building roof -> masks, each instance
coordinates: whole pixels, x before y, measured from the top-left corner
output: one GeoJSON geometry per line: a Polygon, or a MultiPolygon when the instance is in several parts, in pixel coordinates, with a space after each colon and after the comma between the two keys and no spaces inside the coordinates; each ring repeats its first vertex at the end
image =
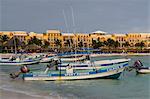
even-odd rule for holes
{"type": "Polygon", "coordinates": [[[126,34],[112,34],[115,36],[126,36],[126,34]]]}
{"type": "Polygon", "coordinates": [[[91,33],[95,33],[106,34],[108,32],[101,31],[99,30],[91,33]]]}
{"type": "Polygon", "coordinates": [[[45,32],[50,33],[60,33],[60,31],[58,30],[48,30],[45,32]]]}
{"type": "Polygon", "coordinates": [[[76,34],[72,33],[62,33],[62,36],[74,36],[76,34]]]}

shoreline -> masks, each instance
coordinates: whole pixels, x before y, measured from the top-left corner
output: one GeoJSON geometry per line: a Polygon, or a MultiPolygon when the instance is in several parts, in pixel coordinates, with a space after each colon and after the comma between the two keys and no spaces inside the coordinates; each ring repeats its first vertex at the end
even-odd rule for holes
{"type": "MultiPolygon", "coordinates": [[[[150,55],[150,53],[108,53],[104,54],[106,53],[98,54],[94,54],[94,53],[89,56],[93,57],[104,56],[146,56],[150,55]]],[[[10,53],[0,53],[0,58],[10,58],[8,57],[13,56],[16,54],[10,53]]],[[[38,53],[36,54],[40,54],[42,53],[38,53]]],[[[16,55],[20,55],[22,54],[18,54],[16,55]]],[[[34,54],[35,54],[35,53],[34,52],[34,54]]]]}

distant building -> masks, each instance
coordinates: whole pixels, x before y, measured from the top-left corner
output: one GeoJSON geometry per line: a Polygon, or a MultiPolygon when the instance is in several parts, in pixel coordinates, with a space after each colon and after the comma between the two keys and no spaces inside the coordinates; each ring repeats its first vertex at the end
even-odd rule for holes
{"type": "Polygon", "coordinates": [[[150,48],[150,33],[129,33],[125,34],[121,33],[116,33],[110,34],[106,32],[102,31],[97,31],[90,33],[61,33],[61,31],[57,30],[47,30],[46,33],[39,33],[31,32],[27,33],[26,31],[0,31],[0,36],[5,35],[6,35],[10,38],[15,37],[19,39],[19,40],[24,42],[27,43],[29,39],[35,37],[43,41],[45,40],[49,42],[51,48],[58,48],[58,45],[55,43],[59,43],[57,42],[59,39],[60,46],[63,48],[73,48],[77,47],[78,49],[79,45],[81,47],[91,47],[92,43],[92,40],[94,40],[102,42],[106,41],[110,38],[114,40],[119,42],[120,43],[120,47],[124,47],[123,44],[127,42],[132,46],[130,47],[135,47],[135,44],[138,43],[143,42],[145,45],[145,47],[150,48]]]}
{"type": "Polygon", "coordinates": [[[58,46],[57,44],[56,46],[56,41],[59,40],[61,44],[62,47],[62,40],[63,42],[61,34],[62,33],[58,30],[47,30],[46,34],[47,38],[46,36],[48,42],[50,42],[50,47],[53,48],[57,48],[58,46]]]}

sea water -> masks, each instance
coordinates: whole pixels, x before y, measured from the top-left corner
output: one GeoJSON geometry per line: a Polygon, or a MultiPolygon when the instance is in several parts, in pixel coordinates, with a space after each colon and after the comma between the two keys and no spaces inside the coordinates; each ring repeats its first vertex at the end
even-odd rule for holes
{"type": "MultiPolygon", "coordinates": [[[[23,81],[23,80],[19,78],[15,80],[10,79],[9,77],[9,73],[13,72],[18,71],[20,67],[18,66],[0,66],[0,90],[13,91],[11,92],[22,93],[30,96],[37,97],[41,97],[41,99],[50,99],[54,98],[59,99],[150,99],[150,74],[142,74],[136,75],[135,71],[128,72],[128,71],[123,72],[119,79],[117,80],[106,79],[88,80],[65,81],[23,81]]],[[[143,62],[144,66],[150,66],[150,56],[125,56],[132,59],[131,60],[129,64],[129,66],[133,64],[135,60],[140,60],[143,62]]],[[[38,69],[44,70],[47,64],[43,63],[44,64],[36,64],[28,67],[35,70],[38,69]]],[[[113,56],[109,57],[101,57],[93,58],[92,60],[114,59],[119,58],[124,58],[124,56],[113,56]]]]}

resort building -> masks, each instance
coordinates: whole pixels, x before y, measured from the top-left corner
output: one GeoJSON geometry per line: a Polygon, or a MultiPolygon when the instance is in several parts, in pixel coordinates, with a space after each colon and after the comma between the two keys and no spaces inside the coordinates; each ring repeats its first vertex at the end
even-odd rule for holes
{"type": "Polygon", "coordinates": [[[50,42],[50,47],[54,48],[58,48],[58,47],[62,46],[62,41],[63,41],[61,33],[59,30],[47,30],[46,35],[44,35],[45,37],[44,36],[45,40],[48,40],[46,41],[50,42]],[[58,45],[58,43],[59,43],[59,44],[58,45]]]}
{"type": "Polygon", "coordinates": [[[123,47],[123,44],[127,41],[126,36],[126,34],[112,34],[112,38],[116,41],[118,41],[120,43],[120,47],[123,47]]]}
{"type": "Polygon", "coordinates": [[[149,42],[150,44],[150,33],[128,33],[126,39],[127,37],[127,41],[132,45],[130,46],[135,46],[136,42],[137,43],[143,42],[147,47],[150,47],[149,42]]]}
{"type": "Polygon", "coordinates": [[[102,42],[106,41],[110,38],[114,40],[114,41],[118,41],[120,45],[119,47],[125,47],[124,45],[125,43],[129,43],[130,45],[130,47],[135,47],[136,44],[139,43],[143,42],[146,48],[150,48],[150,33],[126,33],[128,34],[120,33],[115,33],[111,34],[101,31],[97,31],[90,33],[62,33],[58,30],[47,30],[46,33],[39,33],[31,32],[27,33],[26,31],[0,31],[0,36],[5,35],[6,35],[11,39],[13,37],[14,37],[18,38],[21,42],[25,42],[27,45],[28,40],[34,37],[36,37],[38,39],[42,40],[42,44],[44,41],[48,41],[50,45],[48,46],[51,48],[73,48],[78,47],[76,48],[87,47],[92,47],[92,40],[94,40],[102,42]]]}
{"type": "Polygon", "coordinates": [[[31,33],[28,33],[28,39],[35,37],[41,40],[45,39],[43,38],[43,34],[33,32],[29,32],[31,33]]]}
{"type": "Polygon", "coordinates": [[[75,34],[76,42],[77,47],[89,47],[91,45],[92,41],[89,35],[90,34],[81,33],[77,33],[75,34]]]}
{"type": "Polygon", "coordinates": [[[2,35],[6,35],[10,38],[12,38],[14,33],[13,31],[0,31],[0,37],[2,35]]]}
{"type": "Polygon", "coordinates": [[[26,31],[14,31],[13,34],[13,36],[17,38],[22,42],[26,41],[26,38],[28,35],[26,31]]]}
{"type": "Polygon", "coordinates": [[[99,31],[94,31],[96,32],[92,32],[90,35],[91,40],[101,41],[102,42],[107,41],[107,39],[112,38],[112,35],[108,34],[107,32],[99,31]]]}
{"type": "Polygon", "coordinates": [[[62,41],[63,39],[62,43],[62,47],[65,48],[74,48],[76,45],[76,39],[74,34],[72,33],[62,33],[62,41]]]}

